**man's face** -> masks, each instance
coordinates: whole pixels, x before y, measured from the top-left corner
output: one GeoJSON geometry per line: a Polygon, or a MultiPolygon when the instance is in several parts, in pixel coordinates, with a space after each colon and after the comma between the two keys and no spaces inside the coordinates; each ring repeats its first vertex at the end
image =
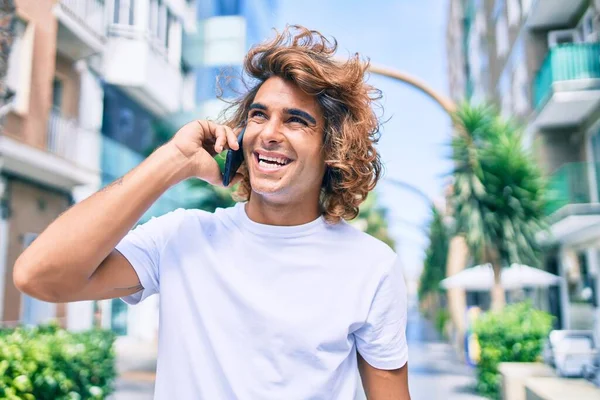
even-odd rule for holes
{"type": "Polygon", "coordinates": [[[288,202],[314,198],[318,199],[325,169],[323,149],[323,116],[315,97],[306,94],[294,84],[277,77],[271,77],[263,83],[257,93],[248,113],[248,121],[243,143],[246,162],[249,172],[251,188],[254,193],[276,202],[288,202]]]}

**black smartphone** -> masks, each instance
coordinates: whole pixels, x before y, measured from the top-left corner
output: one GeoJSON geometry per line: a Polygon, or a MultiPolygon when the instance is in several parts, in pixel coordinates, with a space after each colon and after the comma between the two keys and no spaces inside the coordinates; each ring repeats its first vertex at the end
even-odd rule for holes
{"type": "Polygon", "coordinates": [[[237,171],[241,165],[244,160],[243,149],[242,145],[244,133],[246,128],[244,127],[238,136],[239,149],[235,150],[229,149],[227,152],[224,170],[223,177],[223,182],[224,186],[228,186],[233,179],[237,171]]]}

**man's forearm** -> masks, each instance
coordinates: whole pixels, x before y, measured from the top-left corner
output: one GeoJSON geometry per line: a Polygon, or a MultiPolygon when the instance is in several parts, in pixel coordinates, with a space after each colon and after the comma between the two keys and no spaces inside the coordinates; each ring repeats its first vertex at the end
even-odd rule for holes
{"type": "Polygon", "coordinates": [[[185,178],[183,173],[187,160],[175,147],[168,144],[157,150],[137,167],[121,178],[69,209],[50,224],[19,258],[16,263],[14,273],[22,276],[35,277],[35,280],[55,289],[59,287],[65,290],[75,290],[91,276],[102,262],[145,212],[168,188],[185,178]]]}

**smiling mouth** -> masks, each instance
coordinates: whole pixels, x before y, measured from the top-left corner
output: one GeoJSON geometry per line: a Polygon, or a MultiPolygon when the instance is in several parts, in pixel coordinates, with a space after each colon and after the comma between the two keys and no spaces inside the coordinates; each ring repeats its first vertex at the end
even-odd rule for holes
{"type": "Polygon", "coordinates": [[[293,160],[283,157],[269,157],[265,156],[255,153],[255,157],[259,166],[266,169],[276,169],[280,168],[289,164],[293,160]]]}

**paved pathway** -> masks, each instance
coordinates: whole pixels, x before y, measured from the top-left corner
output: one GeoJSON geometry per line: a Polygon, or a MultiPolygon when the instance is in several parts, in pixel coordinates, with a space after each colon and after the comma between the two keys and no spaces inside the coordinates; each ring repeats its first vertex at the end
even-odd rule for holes
{"type": "Polygon", "coordinates": [[[412,400],[482,400],[483,398],[472,393],[475,383],[474,370],[458,360],[454,351],[451,346],[441,340],[434,327],[413,308],[409,314],[407,333],[409,344],[409,384],[412,400]]]}

